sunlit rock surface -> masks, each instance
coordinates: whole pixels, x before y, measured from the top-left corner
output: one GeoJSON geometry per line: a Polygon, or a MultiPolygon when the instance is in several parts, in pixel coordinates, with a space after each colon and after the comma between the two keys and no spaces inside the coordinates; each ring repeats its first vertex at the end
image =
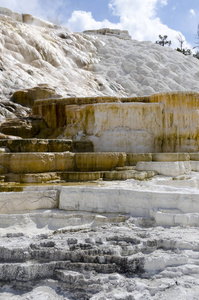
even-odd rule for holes
{"type": "Polygon", "coordinates": [[[168,47],[161,47],[150,42],[138,42],[129,38],[128,33],[116,30],[107,29],[85,33],[71,33],[66,27],[58,26],[37,19],[29,15],[23,15],[17,14],[0,7],[0,35],[1,39],[0,74],[2,85],[0,96],[2,100],[9,99],[11,94],[17,90],[30,88],[42,84],[48,84],[51,88],[55,88],[57,94],[67,97],[71,95],[78,96],[95,96],[99,95],[118,96],[132,96],[150,95],[157,92],[180,91],[199,91],[198,84],[198,75],[199,61],[195,58],[186,56],[168,47]]]}
{"type": "Polygon", "coordinates": [[[11,153],[1,154],[0,158],[1,164],[5,166],[10,173],[22,173],[29,172],[36,173],[45,172],[70,170],[74,170],[74,154],[69,152],[49,153],[37,153],[31,152],[33,153],[11,153]]]}
{"type": "Polygon", "coordinates": [[[198,111],[198,95],[199,61],[192,57],[185,56],[171,49],[150,43],[133,41],[125,30],[104,29],[73,34],[65,27],[57,26],[27,14],[19,14],[0,7],[0,132],[1,143],[0,150],[0,299],[39,299],[148,300],[197,300],[199,293],[198,267],[199,198],[198,111]],[[70,138],[69,149],[42,139],[50,138],[70,138]],[[41,116],[29,115],[34,104],[33,112],[41,116]],[[91,153],[93,150],[110,152],[91,153]]]}
{"type": "Polygon", "coordinates": [[[89,140],[93,142],[95,151],[114,151],[134,153],[143,153],[152,152],[156,153],[163,152],[197,152],[199,149],[198,139],[199,140],[198,132],[199,120],[198,116],[199,100],[199,93],[187,92],[171,92],[142,97],[123,98],[109,97],[94,97],[38,100],[34,102],[33,113],[41,116],[52,130],[62,128],[62,137],[77,140],[89,140]]]}
{"type": "Polygon", "coordinates": [[[136,164],[136,169],[140,171],[146,170],[149,171],[157,171],[158,173],[158,174],[175,177],[181,175],[183,175],[191,171],[192,170],[191,165],[191,163],[186,161],[187,162],[178,161],[176,162],[163,162],[165,163],[159,162],[138,162],[137,166],[136,164]]]}
{"type": "MultiPolygon", "coordinates": [[[[76,211],[53,210],[49,209],[10,214],[1,214],[0,223],[0,237],[1,241],[0,252],[0,299],[26,299],[30,297],[34,299],[71,299],[157,299],[196,299],[199,292],[198,285],[198,278],[199,270],[197,266],[199,246],[198,242],[199,224],[198,185],[199,179],[197,174],[192,174],[189,178],[182,180],[173,180],[168,177],[158,177],[152,181],[138,182],[134,181],[106,183],[101,189],[102,193],[99,200],[103,203],[105,194],[107,192],[106,203],[107,211],[119,207],[114,198],[121,197],[121,205],[126,208],[126,200],[130,203],[128,194],[137,189],[137,197],[131,199],[135,204],[132,214],[96,213],[86,212],[89,203],[94,203],[100,186],[73,187],[73,191],[84,190],[84,198],[80,197],[86,205],[76,206],[76,211]],[[143,210],[141,210],[142,200],[138,196],[145,193],[143,210]],[[156,199],[148,197],[152,193],[158,195],[156,199]],[[146,217],[147,206],[148,205],[148,217],[146,217]],[[139,217],[134,217],[139,211],[139,217]],[[118,190],[118,196],[114,193],[118,190]],[[153,203],[154,207],[149,207],[153,203]]],[[[65,187],[64,191],[68,190],[72,192],[72,187],[65,187]]]]}
{"type": "Polygon", "coordinates": [[[40,85],[31,89],[20,90],[15,92],[12,97],[13,102],[16,103],[20,104],[23,106],[32,108],[33,105],[35,100],[40,99],[57,98],[55,97],[59,98],[60,96],[56,94],[55,90],[51,88],[47,85],[40,85]]]}
{"type": "Polygon", "coordinates": [[[18,117],[24,118],[28,116],[30,114],[30,110],[26,107],[22,107],[21,105],[14,103],[11,101],[1,101],[0,104],[0,124],[5,122],[9,119],[10,120],[16,119],[18,117]]]}
{"type": "Polygon", "coordinates": [[[169,187],[168,182],[164,185],[164,179],[162,182],[160,175],[149,181],[138,182],[129,180],[125,183],[120,182],[112,184],[106,184],[100,187],[93,187],[89,188],[79,187],[62,187],[60,195],[60,209],[73,210],[74,206],[78,210],[102,213],[108,212],[117,213],[126,213],[136,217],[149,217],[153,209],[161,210],[174,209],[178,210],[182,213],[199,213],[198,195],[198,174],[194,179],[196,182],[193,188],[192,181],[186,180],[181,181],[178,179],[171,181],[169,187]],[[183,190],[183,183],[185,187],[183,190]]]}
{"type": "Polygon", "coordinates": [[[1,193],[0,204],[1,208],[0,209],[1,213],[11,213],[19,211],[29,210],[40,209],[57,208],[58,204],[58,198],[57,191],[52,189],[51,190],[43,191],[37,191],[33,189],[26,192],[11,193],[1,193]]]}

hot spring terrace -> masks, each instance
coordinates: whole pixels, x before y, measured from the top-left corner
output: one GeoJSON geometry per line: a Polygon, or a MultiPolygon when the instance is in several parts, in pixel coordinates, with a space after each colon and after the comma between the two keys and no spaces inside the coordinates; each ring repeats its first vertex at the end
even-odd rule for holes
{"type": "MultiPolygon", "coordinates": [[[[198,187],[199,181],[199,153],[132,153],[112,152],[57,152],[65,147],[74,145],[72,141],[56,141],[53,148],[56,152],[38,152],[49,144],[53,144],[53,140],[27,140],[1,140],[1,147],[0,160],[1,171],[0,198],[0,213],[4,219],[9,214],[20,214],[38,210],[45,210],[58,209],[74,213],[74,211],[95,213],[103,215],[109,213],[130,215],[135,217],[152,218],[160,225],[177,225],[181,224],[194,226],[199,224],[199,191],[198,187]],[[12,142],[19,152],[9,152],[13,147],[12,142]],[[33,144],[34,152],[29,152],[33,144]]],[[[106,216],[101,222],[107,221],[106,216]]],[[[82,149],[79,142],[78,149],[82,149]]]]}
{"type": "Polygon", "coordinates": [[[21,212],[28,210],[57,208],[69,211],[84,211],[100,213],[122,213],[143,217],[158,216],[164,212],[165,220],[174,220],[172,216],[180,214],[181,222],[198,223],[199,204],[198,173],[199,168],[198,137],[199,120],[198,116],[199,93],[169,93],[153,95],[149,97],[123,99],[102,97],[92,98],[49,99],[34,101],[33,114],[42,117],[50,128],[54,131],[54,135],[58,132],[62,139],[30,139],[0,140],[1,203],[0,212],[4,214],[8,213],[21,212]]]}
{"type": "Polygon", "coordinates": [[[49,127],[63,137],[75,140],[85,140],[93,142],[94,152],[114,152],[137,153],[185,152],[197,152],[199,148],[199,94],[191,92],[172,92],[170,93],[155,94],[147,97],[125,98],[102,97],[82,98],[50,99],[36,100],[33,107],[33,114],[41,116],[45,121],[49,127]]]}
{"type": "Polygon", "coordinates": [[[91,141],[79,141],[52,139],[2,139],[0,142],[0,168],[1,180],[5,182],[35,183],[50,182],[59,182],[103,180],[124,180],[132,178],[142,180],[153,177],[158,174],[161,175],[176,177],[191,171],[198,171],[199,153],[136,153],[114,152],[93,152],[93,146],[91,141]]]}

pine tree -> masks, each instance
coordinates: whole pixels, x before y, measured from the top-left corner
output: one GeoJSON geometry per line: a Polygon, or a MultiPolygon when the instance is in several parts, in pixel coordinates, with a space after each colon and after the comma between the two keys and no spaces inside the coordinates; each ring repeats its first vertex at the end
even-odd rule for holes
{"type": "Polygon", "coordinates": [[[171,41],[169,41],[167,40],[168,36],[167,35],[161,36],[163,35],[159,35],[159,41],[158,39],[155,43],[160,45],[163,46],[167,45],[170,46],[171,45],[171,41]]]}

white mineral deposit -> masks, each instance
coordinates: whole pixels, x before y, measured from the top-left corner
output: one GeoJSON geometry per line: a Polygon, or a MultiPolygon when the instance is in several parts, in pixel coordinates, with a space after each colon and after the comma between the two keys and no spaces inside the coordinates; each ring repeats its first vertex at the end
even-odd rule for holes
{"type": "Polygon", "coordinates": [[[0,201],[0,300],[65,300],[199,300],[199,142],[198,128],[199,94],[199,60],[182,54],[172,49],[148,42],[133,41],[126,31],[107,29],[73,33],[63,26],[57,26],[28,15],[22,15],[0,7],[0,201]]]}
{"type": "Polygon", "coordinates": [[[49,29],[49,23],[43,24],[47,26],[36,26],[16,21],[11,16],[0,14],[1,24],[1,54],[0,63],[4,71],[0,73],[1,79],[1,99],[4,100],[9,98],[10,93],[20,89],[34,87],[40,84],[47,84],[51,87],[55,87],[58,93],[65,97],[72,95],[79,96],[95,96],[99,95],[118,96],[139,96],[150,95],[158,92],[181,91],[194,91],[199,92],[198,81],[199,75],[198,71],[199,65],[199,61],[191,57],[182,55],[176,51],[167,47],[161,47],[150,42],[140,42],[133,40],[128,36],[115,34],[110,32],[108,35],[99,34],[95,31],[90,33],[75,33],[71,32],[65,27],[61,27],[57,28],[51,24],[49,29]]]}

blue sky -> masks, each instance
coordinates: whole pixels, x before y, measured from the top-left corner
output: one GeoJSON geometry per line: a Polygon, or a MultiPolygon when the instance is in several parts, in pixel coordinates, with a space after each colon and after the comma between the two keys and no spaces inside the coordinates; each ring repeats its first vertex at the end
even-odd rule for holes
{"type": "Polygon", "coordinates": [[[22,13],[29,13],[35,16],[47,19],[57,18],[72,31],[81,31],[89,29],[95,29],[105,27],[124,29],[128,30],[133,39],[142,40],[150,40],[153,42],[158,39],[158,34],[167,35],[174,48],[180,45],[176,37],[180,34],[183,40],[186,40],[183,47],[192,47],[196,46],[197,39],[196,37],[199,20],[199,0],[28,0],[0,0],[0,6],[22,13]]]}

